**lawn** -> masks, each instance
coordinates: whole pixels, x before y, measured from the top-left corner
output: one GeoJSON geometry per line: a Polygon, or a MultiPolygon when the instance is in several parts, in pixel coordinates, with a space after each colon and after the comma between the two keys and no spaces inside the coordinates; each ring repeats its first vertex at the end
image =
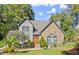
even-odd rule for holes
{"type": "Polygon", "coordinates": [[[76,44],[67,44],[63,45],[59,47],[55,47],[50,49],[46,49],[38,50],[30,51],[18,52],[14,53],[17,55],[61,55],[62,53],[62,51],[68,50],[74,48],[74,45],[76,44]]]}

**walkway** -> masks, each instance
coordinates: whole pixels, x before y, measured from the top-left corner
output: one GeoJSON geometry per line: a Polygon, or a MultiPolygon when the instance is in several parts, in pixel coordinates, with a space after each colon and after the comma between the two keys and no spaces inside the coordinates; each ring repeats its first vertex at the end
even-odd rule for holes
{"type": "Polygon", "coordinates": [[[42,50],[44,48],[26,48],[22,49],[17,49],[14,51],[18,52],[27,51],[39,50],[42,50]]]}

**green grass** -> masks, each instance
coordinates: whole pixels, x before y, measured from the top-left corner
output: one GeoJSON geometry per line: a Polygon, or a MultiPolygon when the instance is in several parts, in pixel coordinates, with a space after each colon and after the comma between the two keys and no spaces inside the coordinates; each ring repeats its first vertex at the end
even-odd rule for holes
{"type": "Polygon", "coordinates": [[[62,53],[58,50],[56,51],[57,50],[47,49],[43,50],[45,49],[41,50],[31,51],[22,52],[18,52],[15,54],[20,55],[50,55],[55,54],[53,55],[58,54],[60,55],[62,53]]]}
{"type": "Polygon", "coordinates": [[[62,51],[68,50],[74,48],[74,45],[76,44],[66,44],[59,47],[55,47],[50,49],[45,49],[32,51],[27,51],[21,52],[17,52],[14,54],[21,55],[61,55],[62,53],[62,51]]]}
{"type": "MultiPolygon", "coordinates": [[[[72,49],[73,47],[74,49],[75,44],[73,43],[68,43],[70,44],[65,44],[58,47],[54,47],[50,49],[45,49],[37,50],[31,51],[33,50],[29,51],[25,51],[19,52],[15,52],[15,55],[61,55],[63,51],[72,49]]],[[[5,46],[3,44],[4,42],[2,41],[4,40],[0,41],[0,47],[5,46]]]]}

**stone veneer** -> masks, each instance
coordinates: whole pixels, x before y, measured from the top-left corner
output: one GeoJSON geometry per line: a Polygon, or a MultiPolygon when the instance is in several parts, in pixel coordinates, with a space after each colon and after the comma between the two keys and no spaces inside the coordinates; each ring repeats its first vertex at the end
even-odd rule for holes
{"type": "Polygon", "coordinates": [[[43,31],[41,36],[43,36],[47,41],[47,37],[51,34],[52,34],[56,35],[57,43],[57,45],[61,45],[63,43],[64,39],[64,34],[58,27],[55,23],[50,24],[44,31],[43,31]]]}

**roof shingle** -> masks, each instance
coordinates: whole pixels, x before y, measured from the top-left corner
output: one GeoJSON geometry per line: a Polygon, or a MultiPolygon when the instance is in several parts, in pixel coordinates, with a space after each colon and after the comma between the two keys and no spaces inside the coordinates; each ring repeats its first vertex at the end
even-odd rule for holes
{"type": "Polygon", "coordinates": [[[51,22],[49,21],[35,21],[31,20],[30,22],[31,22],[37,31],[36,33],[35,31],[35,34],[39,33],[38,34],[51,22]]]}

